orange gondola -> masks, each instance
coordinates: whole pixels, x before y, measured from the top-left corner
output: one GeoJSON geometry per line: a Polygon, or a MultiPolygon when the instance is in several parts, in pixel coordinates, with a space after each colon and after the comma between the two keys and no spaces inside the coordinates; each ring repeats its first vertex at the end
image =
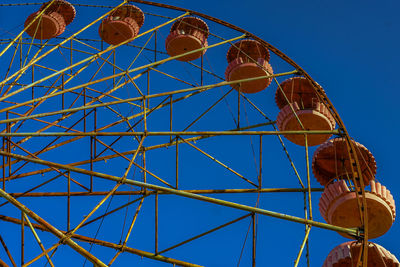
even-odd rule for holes
{"type": "MultiPolygon", "coordinates": [[[[359,257],[362,243],[356,241],[352,241],[341,244],[333,249],[329,254],[326,259],[322,267],[348,267],[357,266],[357,262],[359,257]]],[[[368,247],[368,256],[367,267],[387,266],[394,267],[399,267],[400,264],[396,257],[387,250],[381,246],[377,244],[369,242],[368,247]]]]}
{"type": "MultiPolygon", "coordinates": [[[[281,110],[277,118],[277,126],[280,131],[316,130],[322,130],[330,131],[334,129],[336,125],[336,123],[328,108],[320,102],[314,89],[308,80],[302,77],[295,77],[284,81],[279,85],[275,95],[275,100],[278,106],[281,110]]],[[[307,142],[308,146],[313,146],[321,144],[330,138],[331,134],[314,134],[307,136],[307,142]]],[[[302,135],[295,135],[284,135],[287,139],[296,144],[305,146],[305,137],[302,135]]]]}
{"type": "MultiPolygon", "coordinates": [[[[335,178],[342,178],[351,179],[353,175],[351,166],[352,162],[349,156],[347,144],[345,138],[335,138],[327,141],[318,147],[314,153],[312,161],[312,168],[314,176],[321,185],[325,186],[332,180],[335,178]]],[[[371,152],[364,146],[358,142],[352,141],[356,150],[362,174],[364,185],[368,185],[375,177],[377,168],[375,159],[371,152]]]]}
{"type": "MultiPolygon", "coordinates": [[[[196,50],[207,47],[208,45],[207,39],[209,34],[209,30],[208,26],[204,21],[199,18],[195,17],[184,17],[173,24],[171,28],[170,33],[166,39],[165,45],[167,52],[171,57],[176,56],[190,52],[196,50]]],[[[200,58],[207,51],[205,49],[177,58],[177,60],[186,62],[194,60],[200,58]]]]}
{"type": "MultiPolygon", "coordinates": [[[[225,72],[225,77],[227,81],[232,81],[263,76],[269,76],[273,74],[272,66],[269,63],[270,55],[268,49],[259,43],[258,41],[248,39],[246,40],[241,40],[229,48],[227,55],[227,60],[229,64],[225,72]]],[[[272,77],[270,78],[265,78],[252,81],[248,81],[238,84],[234,84],[231,86],[235,89],[245,93],[256,93],[261,91],[268,87],[272,81],[272,77]]]]}
{"type": "Polygon", "coordinates": [[[138,35],[140,29],[144,23],[144,14],[141,9],[133,5],[125,5],[120,7],[111,13],[108,17],[104,19],[100,25],[99,30],[99,34],[102,40],[111,45],[117,45],[128,40],[132,39],[138,35]]]}
{"type": "Polygon", "coordinates": [[[74,6],[68,2],[63,0],[55,0],[53,3],[49,2],[44,3],[38,11],[32,14],[26,19],[25,23],[26,33],[32,37],[36,39],[50,39],[58,36],[62,34],[65,30],[66,26],[70,24],[74,20],[76,13],[74,6]],[[39,16],[39,14],[44,10],[43,14],[39,16]]]}
{"type": "MultiPolygon", "coordinates": [[[[328,185],[321,196],[319,204],[319,208],[322,216],[329,224],[347,228],[357,228],[362,226],[360,216],[355,216],[359,213],[359,209],[356,192],[348,187],[344,180],[341,180],[328,185]]],[[[395,204],[393,197],[389,190],[384,186],[377,182],[371,181],[370,186],[372,190],[364,192],[367,205],[368,231],[368,238],[376,238],[386,233],[392,225],[396,217],[395,204]]],[[[351,236],[341,233],[343,236],[351,238],[351,236]]]]}

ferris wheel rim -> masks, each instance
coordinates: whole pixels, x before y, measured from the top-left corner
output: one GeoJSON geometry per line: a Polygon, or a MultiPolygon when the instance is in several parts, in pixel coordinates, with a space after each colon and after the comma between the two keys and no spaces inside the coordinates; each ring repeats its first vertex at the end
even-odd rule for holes
{"type": "MultiPolygon", "coordinates": [[[[339,134],[347,140],[349,146],[349,150],[350,158],[354,159],[356,163],[356,168],[360,169],[360,164],[356,154],[351,152],[356,150],[351,141],[352,140],[342,120],[333,105],[330,101],[325,92],[312,78],[311,76],[285,54],[276,48],[274,46],[255,35],[247,31],[227,22],[218,19],[205,14],[194,11],[187,9],[164,4],[146,1],[138,0],[130,0],[127,2],[134,3],[138,3],[148,5],[155,6],[187,12],[189,13],[220,24],[222,25],[238,31],[244,34],[248,37],[253,39],[261,43],[281,58],[294,67],[297,71],[299,75],[302,75],[309,80],[320,98],[326,106],[327,106],[339,125],[339,134]]],[[[366,211],[366,206],[365,197],[365,193],[361,185],[361,196],[363,202],[365,202],[362,206],[362,210],[366,211]]],[[[368,234],[366,232],[363,239],[367,243],[368,238],[368,234]]],[[[353,170],[353,173],[356,173],[356,170],[353,170]]],[[[362,173],[359,170],[358,173],[362,173]]],[[[365,214],[363,216],[365,219],[365,214]]],[[[362,178],[361,181],[362,184],[362,178]]]]}

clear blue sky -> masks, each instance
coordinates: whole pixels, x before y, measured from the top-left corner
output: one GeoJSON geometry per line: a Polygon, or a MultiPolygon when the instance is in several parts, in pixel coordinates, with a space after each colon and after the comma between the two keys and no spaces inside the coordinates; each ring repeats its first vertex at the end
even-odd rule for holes
{"type": "MultiPolygon", "coordinates": [[[[271,1],[206,0],[200,1],[182,1],[172,0],[168,4],[191,9],[221,19],[245,29],[265,40],[285,53],[310,74],[325,90],[344,122],[351,136],[370,150],[376,158],[378,167],[377,179],[391,191],[395,199],[400,203],[400,184],[398,176],[398,153],[400,147],[397,132],[400,128],[397,108],[399,96],[398,70],[400,39],[399,35],[400,23],[398,12],[400,5],[398,1],[328,1],[324,0],[296,1],[289,0],[271,1]]],[[[160,249],[244,214],[207,204],[199,204],[196,200],[182,201],[177,198],[164,199],[160,208],[162,222],[160,231],[167,234],[160,236],[160,249]],[[175,242],[169,241],[170,236],[174,236],[175,242]],[[186,219],[177,219],[184,213],[186,219]]],[[[292,266],[304,234],[304,227],[295,223],[259,216],[257,250],[258,266],[292,266]]],[[[201,239],[192,244],[165,255],[207,266],[236,266],[249,224],[247,219],[226,231],[218,232],[213,239],[201,239]]],[[[279,154],[265,153],[264,176],[269,187],[297,187],[284,153],[278,150],[279,154]],[[267,168],[269,160],[278,162],[269,174],[267,168]]],[[[346,240],[334,232],[313,228],[310,236],[311,266],[321,266],[330,249],[346,240]]],[[[270,210],[302,217],[302,196],[287,194],[266,195],[262,195],[260,207],[270,210]]],[[[139,230],[130,246],[150,251],[155,247],[152,242],[154,197],[144,202],[144,211],[138,221],[139,230]]],[[[201,170],[196,169],[198,163],[194,160],[181,170],[182,177],[194,177],[186,185],[190,188],[206,188],[208,180],[224,173],[218,170],[203,180],[201,170]],[[192,170],[199,170],[198,175],[192,170]]],[[[252,162],[248,160],[240,167],[241,161],[232,156],[237,152],[228,142],[205,148],[215,156],[230,162],[245,172],[252,162]],[[218,147],[224,148],[218,152],[218,147]]],[[[400,237],[400,225],[396,221],[389,232],[375,241],[400,258],[399,247],[396,238],[400,237]]],[[[9,16],[4,6],[0,10],[0,26],[3,38],[5,29],[15,34],[22,28],[8,29],[8,18],[11,26],[19,25],[16,20],[24,21],[26,15],[34,12],[34,5],[22,9],[23,17],[9,16]]],[[[169,266],[162,263],[151,261],[132,255],[120,257],[114,266],[169,266]]],[[[15,242],[20,239],[18,227],[0,222],[1,235],[10,240],[15,236],[15,242]]],[[[60,262],[55,266],[82,266],[82,260],[64,246],[63,251],[55,253],[59,257],[73,255],[72,262],[60,262]]],[[[219,196],[228,200],[254,206],[255,197],[247,195],[219,196]]],[[[174,174],[174,161],[163,162],[164,156],[156,155],[160,161],[159,173],[167,175],[174,174]]],[[[76,222],[88,211],[99,199],[90,199],[76,214],[76,222]]],[[[50,217],[51,210],[44,210],[39,199],[23,202],[50,217]]],[[[250,247],[251,241],[250,236],[246,242],[246,249],[240,266],[250,266],[250,247]]],[[[93,252],[106,262],[113,256],[105,250],[99,249],[93,252]]],[[[271,86],[265,94],[268,103],[273,103],[273,97],[276,86],[271,86]]],[[[217,74],[223,76],[226,62],[215,63],[217,74]]],[[[320,193],[313,193],[314,213],[319,213],[317,206],[320,193]]],[[[213,120],[209,125],[200,123],[199,128],[209,126],[213,129],[221,123],[213,120]]],[[[288,145],[299,159],[303,152],[297,147],[288,145]]],[[[98,167],[102,171],[119,176],[119,171],[98,167]]],[[[46,248],[56,240],[44,237],[46,248]]],[[[12,208],[0,209],[0,214],[6,215],[12,208]]],[[[35,253],[27,253],[29,259],[40,252],[36,247],[35,253]]],[[[95,2],[107,4],[120,2],[112,0],[95,2]]],[[[4,251],[0,248],[0,258],[7,259],[4,251]]],[[[205,159],[199,156],[199,162],[210,163],[205,159]]],[[[277,111],[275,106],[271,115],[276,117],[277,111]]],[[[191,110],[191,106],[184,106],[182,110],[191,110]]],[[[232,187],[216,182],[216,186],[232,187]]],[[[303,256],[300,266],[306,266],[303,256]]],[[[7,65],[1,64],[2,74],[7,65]]],[[[316,220],[323,221],[321,217],[316,214],[316,220]]],[[[264,143],[264,151],[269,150],[268,146],[264,143]]],[[[101,237],[106,239],[107,232],[101,237]]],[[[174,154],[172,149],[168,157],[174,154]]],[[[313,180],[313,186],[319,185],[313,180]]],[[[77,201],[76,209],[81,205],[77,201]]],[[[155,86],[162,86],[162,81],[155,86]]],[[[66,37],[70,34],[67,28],[66,37]]],[[[112,227],[112,222],[107,226],[112,227]]]]}

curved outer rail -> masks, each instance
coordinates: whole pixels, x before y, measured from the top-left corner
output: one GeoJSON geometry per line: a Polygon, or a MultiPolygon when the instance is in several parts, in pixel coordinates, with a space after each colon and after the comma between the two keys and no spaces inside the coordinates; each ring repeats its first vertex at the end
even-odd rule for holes
{"type": "Polygon", "coordinates": [[[334,117],[338,125],[342,136],[346,139],[349,157],[353,164],[351,165],[353,176],[352,180],[358,193],[358,197],[359,208],[361,215],[361,220],[363,224],[362,230],[364,234],[363,237],[363,249],[358,262],[357,267],[366,267],[367,265],[368,238],[367,223],[368,223],[367,216],[367,205],[365,197],[364,183],[362,178],[362,174],[358,157],[357,158],[355,147],[351,141],[351,138],[344,124],[337,111],[334,107],[332,103],[328,98],[324,90],[320,87],[318,83],[313,80],[310,75],[285,54],[267,42],[253,34],[243,29],[225,21],[221,20],[205,14],[188,9],[177,7],[171,5],[141,0],[128,0],[128,2],[132,2],[180,11],[190,13],[238,31],[245,34],[249,37],[260,42],[277,55],[298,70],[298,72],[310,81],[322,103],[324,103],[334,117]]]}
{"type": "Polygon", "coordinates": [[[361,230],[364,234],[362,238],[363,242],[363,249],[358,261],[357,267],[366,267],[367,265],[368,238],[367,225],[367,205],[365,197],[364,184],[362,177],[362,174],[358,157],[350,136],[342,120],[331,102],[328,98],[324,90],[320,87],[318,83],[313,80],[310,75],[285,54],[267,42],[253,34],[241,28],[224,21],[205,14],[188,9],[177,7],[170,5],[148,1],[138,0],[127,0],[127,2],[132,2],[169,9],[185,12],[198,16],[222,25],[230,28],[242,33],[246,34],[246,36],[258,41],[261,43],[289,64],[293,66],[298,72],[298,74],[302,75],[309,80],[316,92],[321,102],[325,104],[336,121],[339,127],[339,135],[345,138],[347,142],[347,146],[350,160],[354,163],[351,166],[353,177],[353,182],[358,194],[359,208],[363,225],[361,230]]]}

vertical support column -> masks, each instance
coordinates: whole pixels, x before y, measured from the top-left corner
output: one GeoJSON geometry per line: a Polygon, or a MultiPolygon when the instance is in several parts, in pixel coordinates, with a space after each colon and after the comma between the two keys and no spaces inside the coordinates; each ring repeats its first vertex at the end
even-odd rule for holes
{"type": "MultiPolygon", "coordinates": [[[[7,159],[8,167],[8,177],[10,177],[12,172],[11,171],[11,158],[9,155],[7,159]]],[[[11,141],[10,143],[11,137],[7,137],[7,151],[10,155],[11,151],[11,141]]],[[[7,133],[11,133],[11,128],[10,123],[7,123],[7,133]]],[[[6,118],[9,119],[9,113],[7,110],[6,114],[6,118]]]]}
{"type": "MultiPolygon", "coordinates": [[[[6,158],[3,154],[2,158],[3,162],[2,160],[2,164],[3,180],[3,189],[5,192],[5,185],[6,169],[6,158]]],[[[3,139],[2,137],[3,142],[2,146],[4,151],[6,151],[6,141],[4,136],[3,139]]]]}
{"type": "Polygon", "coordinates": [[[309,153],[308,144],[308,138],[306,133],[305,136],[305,144],[306,162],[307,180],[307,184],[308,202],[309,212],[310,220],[312,220],[313,219],[312,210],[311,191],[310,176],[309,153]]]}
{"type": "Polygon", "coordinates": [[[143,110],[143,118],[144,126],[143,124],[144,130],[143,128],[144,132],[147,132],[147,111],[146,98],[146,96],[143,100],[142,104],[144,112],[143,110]]]}
{"type": "MultiPolygon", "coordinates": [[[[70,42],[70,65],[73,65],[73,39],[71,39],[70,42]]],[[[70,71],[71,75],[73,74],[73,70],[71,67],[70,71]]]]}
{"type": "MultiPolygon", "coordinates": [[[[308,137],[306,133],[305,136],[305,145],[306,161],[307,181],[308,200],[310,219],[312,220],[313,217],[312,212],[311,193],[310,174],[309,156],[308,143],[308,137]]],[[[307,267],[310,267],[310,258],[309,241],[307,237],[306,242],[306,253],[307,267]]],[[[306,235],[307,233],[307,229],[309,233],[310,228],[309,230],[307,227],[306,225],[306,235]]],[[[308,226],[309,228],[312,226],[308,226]]]]}
{"type": "MultiPolygon", "coordinates": [[[[94,137],[92,136],[90,136],[90,170],[92,173],[93,169],[93,155],[94,149],[93,145],[94,137]]],[[[90,191],[92,191],[93,179],[93,175],[90,175],[90,191]]]]}
{"type": "MultiPolygon", "coordinates": [[[[150,95],[150,69],[148,69],[147,72],[147,96],[150,95]]],[[[150,107],[149,102],[149,98],[147,98],[147,107],[150,107]]]]}
{"type": "MultiPolygon", "coordinates": [[[[171,94],[169,98],[170,100],[170,104],[169,102],[170,108],[170,132],[172,132],[173,124],[173,99],[171,94]]],[[[172,137],[170,134],[170,143],[172,143],[172,137]]]]}
{"type": "MultiPolygon", "coordinates": [[[[144,97],[142,101],[143,110],[144,114],[144,121],[143,119],[144,125],[144,132],[146,133],[148,129],[147,120],[147,109],[149,106],[149,100],[147,97],[150,93],[150,69],[148,69],[147,72],[147,93],[144,97]]],[[[146,170],[146,150],[142,145],[143,155],[143,166],[144,170],[146,170]]],[[[144,171],[143,174],[143,180],[145,184],[147,181],[147,175],[146,171],[144,171]]],[[[146,195],[147,192],[147,190],[146,188],[142,188],[142,189],[146,195]]],[[[144,136],[141,137],[144,138],[144,136]]]]}
{"type": "MultiPolygon", "coordinates": [[[[116,50],[114,49],[112,53],[113,53],[113,67],[112,65],[113,69],[113,75],[115,75],[116,71],[115,65],[116,63],[116,50]]],[[[115,81],[115,77],[113,77],[113,87],[114,89],[116,84],[115,81]]]]}
{"type": "Polygon", "coordinates": [[[252,239],[252,267],[255,267],[256,265],[256,224],[255,219],[256,221],[256,217],[255,213],[252,213],[252,234],[253,238],[252,239]]]}
{"type": "Polygon", "coordinates": [[[155,196],[155,254],[158,254],[158,193],[156,193],[155,196]]]}
{"type": "MultiPolygon", "coordinates": [[[[93,158],[91,162],[91,167],[93,170],[93,159],[96,159],[97,157],[97,136],[93,136],[92,138],[93,146],[93,158]]],[[[97,108],[95,108],[94,111],[94,132],[97,132],[97,108]]],[[[93,175],[91,175],[90,180],[90,192],[93,192],[94,183],[93,179],[93,175]]]]}
{"type": "Polygon", "coordinates": [[[70,205],[70,187],[71,183],[69,182],[71,182],[70,171],[68,171],[68,186],[67,191],[68,189],[67,204],[67,230],[69,233],[70,229],[70,210],[71,212],[70,205]]]}
{"type": "MultiPolygon", "coordinates": [[[[67,226],[68,232],[70,229],[70,172],[68,172],[68,213],[67,226]]],[[[83,132],[86,133],[87,131],[87,111],[85,108],[83,111],[83,132]]],[[[93,162],[92,158],[93,154],[92,147],[92,137],[90,140],[90,168],[92,172],[93,170],[93,162]]],[[[85,86],[83,89],[83,106],[86,106],[87,100],[87,89],[85,86]]],[[[93,190],[93,177],[91,174],[90,178],[90,182],[89,191],[92,192],[93,190]]],[[[72,54],[72,48],[71,50],[71,56],[72,54]]],[[[72,42],[71,44],[71,49],[72,47],[72,42]]],[[[72,57],[71,60],[72,62],[72,57]]]]}
{"type": "Polygon", "coordinates": [[[178,181],[179,173],[179,141],[178,143],[179,138],[177,135],[175,138],[176,142],[175,140],[176,154],[176,189],[178,189],[179,179],[178,181]]]}
{"type": "Polygon", "coordinates": [[[19,39],[19,49],[20,63],[20,67],[22,70],[23,66],[22,53],[22,35],[19,39]]]}
{"type": "Polygon", "coordinates": [[[310,267],[310,257],[309,242],[307,238],[306,245],[306,255],[307,263],[307,267],[310,267]]]}
{"type": "Polygon", "coordinates": [[[258,179],[259,189],[263,188],[262,187],[262,140],[263,136],[261,134],[259,137],[259,172],[258,179]]]}
{"type": "MultiPolygon", "coordinates": [[[[86,121],[87,111],[85,108],[83,111],[83,132],[86,132],[87,126],[86,128],[87,123],[86,121]]],[[[86,95],[87,91],[85,86],[83,89],[83,105],[86,106],[86,99],[87,97],[86,95]]]]}
{"type": "MultiPolygon", "coordinates": [[[[104,49],[104,42],[102,38],[101,39],[101,43],[100,50],[103,51],[104,49]]],[[[101,31],[103,31],[103,24],[101,24],[102,28],[101,27],[101,31]]]]}
{"type": "Polygon", "coordinates": [[[154,62],[158,61],[157,60],[157,34],[158,30],[155,30],[154,33],[154,41],[155,39],[154,46],[154,62]]]}
{"type": "MultiPolygon", "coordinates": [[[[304,209],[305,219],[308,220],[308,214],[307,197],[307,193],[305,190],[303,193],[303,199],[304,209]]],[[[299,263],[302,251],[301,247],[300,250],[295,261],[295,262],[294,266],[297,267],[298,263],[299,263]]],[[[307,225],[305,225],[305,235],[307,235],[309,226],[307,225]]],[[[306,244],[308,244],[308,240],[304,239],[305,242],[306,240],[306,244]]]]}
{"type": "MultiPolygon", "coordinates": [[[[65,94],[62,94],[62,98],[61,109],[64,110],[65,106],[65,94]]],[[[64,88],[65,79],[65,75],[63,72],[62,76],[62,80],[61,89],[63,92],[64,88]]],[[[62,116],[65,114],[60,115],[62,116]]]]}
{"type": "MultiPolygon", "coordinates": [[[[69,64],[72,65],[73,65],[73,39],[70,40],[70,45],[69,49],[70,51],[70,55],[69,64]]],[[[62,94],[62,109],[66,108],[65,107],[65,94],[62,94]]],[[[62,76],[62,90],[64,90],[65,73],[63,73],[62,76]]],[[[73,75],[73,68],[70,69],[70,74],[73,75]]],[[[63,117],[66,114],[62,114],[63,117]]]]}
{"type": "Polygon", "coordinates": [[[237,127],[239,130],[240,126],[240,117],[241,103],[240,98],[241,100],[240,86],[238,92],[237,90],[238,94],[238,105],[237,110],[238,108],[237,112],[238,110],[237,115],[237,127]]]}
{"type": "MultiPolygon", "coordinates": [[[[32,83],[35,81],[34,78],[35,80],[34,76],[35,78],[34,73],[34,66],[36,65],[32,65],[31,69],[32,67],[31,79],[32,77],[32,83]]],[[[34,88],[36,87],[32,86],[32,99],[34,99],[34,88]]],[[[33,103],[32,103],[33,105],[35,104],[33,103]]]]}
{"type": "Polygon", "coordinates": [[[24,241],[24,233],[25,221],[24,214],[21,210],[21,266],[24,265],[24,244],[25,246],[24,241]]]}
{"type": "Polygon", "coordinates": [[[203,81],[203,75],[204,75],[203,71],[204,61],[203,63],[204,59],[204,55],[202,53],[201,58],[201,85],[202,87],[204,82],[203,81]]]}
{"type": "MultiPolygon", "coordinates": [[[[142,156],[143,162],[143,170],[144,168],[143,175],[143,179],[144,183],[147,183],[147,174],[146,169],[147,171],[146,162],[146,151],[145,147],[142,146],[142,149],[143,153],[142,151],[143,158],[142,156]]],[[[142,189],[144,192],[145,195],[147,192],[147,188],[142,188],[142,189]]],[[[144,138],[143,136],[142,138],[144,138]]]]}

